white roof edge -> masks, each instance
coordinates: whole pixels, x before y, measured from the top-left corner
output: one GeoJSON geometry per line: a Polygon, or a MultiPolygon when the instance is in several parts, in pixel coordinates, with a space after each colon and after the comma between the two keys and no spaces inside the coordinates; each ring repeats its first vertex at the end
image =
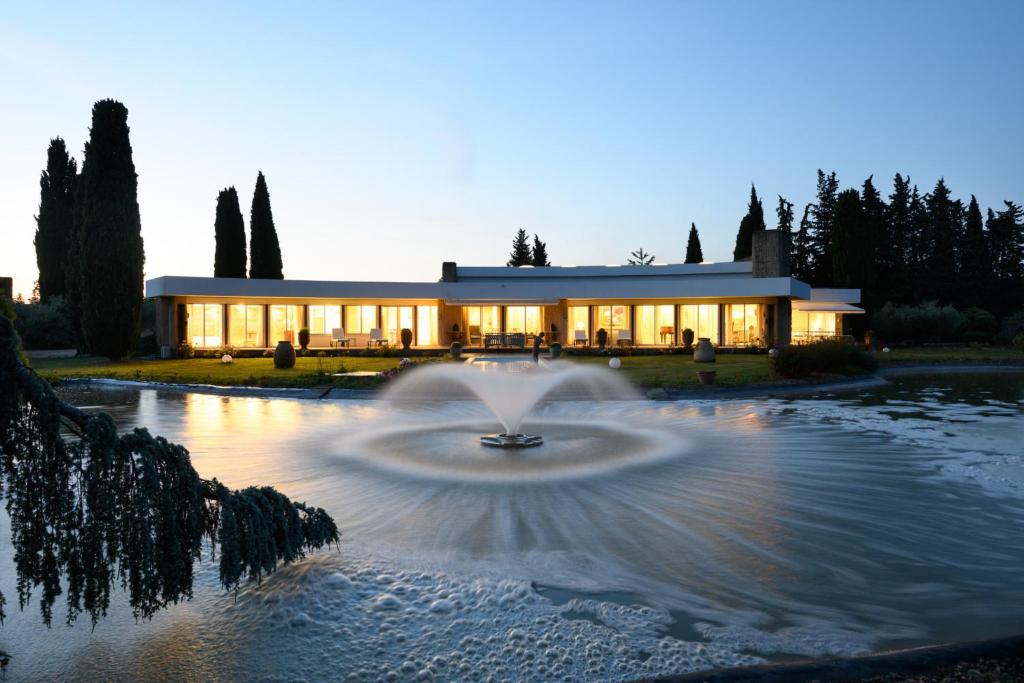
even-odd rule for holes
{"type": "Polygon", "coordinates": [[[846,303],[838,302],[810,301],[793,301],[793,310],[812,312],[825,312],[851,314],[865,314],[864,309],[846,303]]]}
{"type": "Polygon", "coordinates": [[[860,303],[861,297],[861,289],[819,288],[810,288],[810,301],[836,302],[853,304],[860,303]]]}
{"type": "Polygon", "coordinates": [[[620,266],[599,265],[579,266],[516,267],[504,266],[456,266],[456,277],[472,279],[477,278],[528,278],[534,279],[549,278],[611,277],[688,275],[729,274],[752,273],[752,263],[748,261],[732,262],[691,264],[674,264],[639,266],[624,265],[620,266]]]}

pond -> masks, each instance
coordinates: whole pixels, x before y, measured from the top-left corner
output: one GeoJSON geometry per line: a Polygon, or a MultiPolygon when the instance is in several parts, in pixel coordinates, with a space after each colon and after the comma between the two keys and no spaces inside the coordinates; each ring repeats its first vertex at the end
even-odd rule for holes
{"type": "MultiPolygon", "coordinates": [[[[272,484],[293,498],[328,508],[343,530],[343,544],[230,595],[217,588],[216,563],[206,559],[198,570],[195,598],[136,625],[121,596],[101,623],[43,628],[34,602],[21,611],[10,605],[0,644],[14,655],[10,680],[66,679],[131,680],[160,678],[278,680],[416,679],[619,680],[738,664],[862,653],[888,648],[1010,635],[1024,632],[1024,373],[904,377],[880,388],[808,398],[661,402],[622,400],[541,402],[523,425],[546,434],[543,447],[512,454],[480,448],[476,434],[499,426],[480,402],[304,401],[102,389],[68,391],[70,401],[110,412],[123,430],[140,425],[189,447],[197,471],[232,486],[272,484]],[[445,424],[447,441],[430,440],[431,429],[445,424]]],[[[15,595],[11,561],[5,560],[0,582],[9,599],[15,595]]],[[[10,558],[9,523],[4,519],[0,539],[10,558]]]]}

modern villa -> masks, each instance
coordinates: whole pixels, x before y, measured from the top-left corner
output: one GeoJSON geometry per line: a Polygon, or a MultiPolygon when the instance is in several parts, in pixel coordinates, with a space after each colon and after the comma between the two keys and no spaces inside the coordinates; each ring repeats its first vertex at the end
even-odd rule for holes
{"type": "Polygon", "coordinates": [[[668,347],[682,344],[684,329],[721,347],[773,346],[842,336],[844,315],[861,314],[859,289],[816,289],[790,276],[788,236],[770,229],[755,233],[751,259],[736,262],[635,266],[469,267],[444,262],[439,282],[376,282],[277,280],[165,276],[146,281],[146,295],[157,299],[157,341],[164,355],[186,342],[199,349],[274,347],[280,340],[296,341],[299,329],[310,330],[310,347],[398,345],[402,329],[410,329],[414,347],[444,347],[457,340],[470,347],[530,345],[533,336],[543,331],[547,343],[558,341],[565,346],[597,344],[598,330],[605,329],[610,346],[668,347]]]}

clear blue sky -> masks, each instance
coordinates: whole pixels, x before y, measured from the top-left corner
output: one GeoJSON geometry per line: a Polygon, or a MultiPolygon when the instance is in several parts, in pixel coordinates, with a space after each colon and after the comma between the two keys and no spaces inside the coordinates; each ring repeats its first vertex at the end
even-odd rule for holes
{"type": "Polygon", "coordinates": [[[16,276],[16,290],[28,293],[36,276],[32,241],[40,172],[49,138],[61,134],[80,160],[93,101],[112,96],[128,106],[149,277],[166,274],[212,275],[214,210],[217,191],[231,184],[239,189],[246,221],[257,168],[267,175],[288,278],[428,280],[439,278],[442,259],[473,265],[503,263],[516,228],[540,233],[555,264],[619,263],[641,245],[661,262],[681,262],[687,228],[696,221],[708,260],[728,260],[753,180],[771,217],[779,192],[801,206],[812,198],[816,168],[835,169],[844,185],[858,185],[872,172],[886,195],[897,170],[928,189],[943,174],[957,196],[976,194],[984,206],[1024,198],[1024,2],[679,2],[407,3],[328,3],[291,10],[283,4],[176,3],[173,10],[98,2],[74,5],[7,3],[0,18],[0,271],[16,276]]]}

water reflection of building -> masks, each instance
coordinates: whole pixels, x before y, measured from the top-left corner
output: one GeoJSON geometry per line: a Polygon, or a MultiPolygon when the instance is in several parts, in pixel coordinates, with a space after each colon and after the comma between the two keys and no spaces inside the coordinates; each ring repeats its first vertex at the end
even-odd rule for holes
{"type": "Polygon", "coordinates": [[[169,350],[187,342],[197,348],[271,348],[280,340],[297,341],[298,330],[309,329],[312,349],[340,345],[355,347],[400,343],[402,329],[410,330],[414,347],[436,347],[459,341],[467,347],[526,346],[537,333],[545,332],[545,341],[573,345],[597,344],[600,330],[609,345],[666,347],[682,344],[686,329],[723,347],[768,346],[841,336],[844,316],[864,312],[852,304],[859,302],[859,289],[816,289],[790,276],[787,237],[776,230],[755,233],[752,259],[735,262],[638,266],[464,267],[445,262],[440,281],[427,283],[233,279],[162,276],[147,282],[147,295],[158,299],[158,343],[169,350]]]}

